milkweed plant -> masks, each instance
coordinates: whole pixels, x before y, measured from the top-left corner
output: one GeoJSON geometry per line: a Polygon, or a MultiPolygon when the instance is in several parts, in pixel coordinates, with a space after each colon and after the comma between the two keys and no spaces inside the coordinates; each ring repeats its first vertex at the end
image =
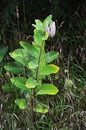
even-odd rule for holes
{"type": "MultiPolygon", "coordinates": [[[[52,20],[52,15],[49,15],[43,22],[38,19],[35,20],[35,24],[31,25],[35,27],[34,32],[33,39],[34,39],[32,43],[29,43],[24,41],[20,41],[20,48],[16,49],[12,52],[9,53],[10,57],[14,59],[12,62],[8,63],[5,64],[4,68],[8,71],[12,73],[13,73],[13,77],[10,78],[11,83],[21,91],[18,92],[22,92],[24,94],[23,98],[18,98],[14,100],[15,104],[19,106],[19,108],[23,109],[27,109],[29,108],[33,109],[34,112],[42,113],[46,113],[50,110],[49,109],[48,105],[43,103],[39,101],[38,97],[45,95],[54,95],[58,93],[59,92],[58,87],[53,84],[49,83],[44,83],[43,80],[47,78],[45,77],[56,73],[59,71],[59,67],[56,65],[51,63],[53,60],[57,58],[58,54],[58,52],[57,51],[53,51],[45,52],[45,45],[46,45],[45,41],[48,40],[48,37],[54,37],[56,30],[55,22],[53,21],[52,20]]],[[[3,86],[6,87],[7,83],[3,86]]]]}

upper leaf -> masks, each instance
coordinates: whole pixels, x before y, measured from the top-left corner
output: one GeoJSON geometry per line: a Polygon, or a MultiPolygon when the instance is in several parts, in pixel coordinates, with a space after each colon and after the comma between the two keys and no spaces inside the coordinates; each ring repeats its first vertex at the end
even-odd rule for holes
{"type": "Polygon", "coordinates": [[[20,45],[25,49],[29,51],[27,52],[32,56],[37,58],[38,57],[39,57],[40,52],[40,48],[39,48],[36,46],[34,46],[26,42],[22,41],[20,41],[20,45]]]}
{"type": "Polygon", "coordinates": [[[49,63],[55,59],[56,59],[59,54],[57,51],[49,51],[51,52],[47,52],[45,56],[46,62],[49,63]]]}
{"type": "Polygon", "coordinates": [[[49,75],[55,73],[57,73],[59,71],[59,67],[53,64],[48,64],[50,65],[47,65],[40,67],[40,71],[39,74],[42,75],[49,75]]]}
{"type": "Polygon", "coordinates": [[[35,20],[36,25],[32,24],[35,28],[39,30],[44,31],[43,23],[38,19],[35,20]]]}
{"type": "Polygon", "coordinates": [[[48,33],[47,32],[43,32],[39,30],[35,29],[34,32],[34,45],[39,46],[39,47],[42,46],[43,41],[47,40],[48,38],[48,33]]]}
{"type": "Polygon", "coordinates": [[[52,15],[48,15],[50,16],[47,16],[43,23],[45,28],[46,28],[46,24],[50,25],[49,24],[51,23],[52,19],[52,15]]]}
{"type": "Polygon", "coordinates": [[[28,62],[30,59],[31,58],[27,50],[25,49],[17,49],[13,51],[14,52],[9,53],[12,58],[26,66],[28,65],[28,62]]]}

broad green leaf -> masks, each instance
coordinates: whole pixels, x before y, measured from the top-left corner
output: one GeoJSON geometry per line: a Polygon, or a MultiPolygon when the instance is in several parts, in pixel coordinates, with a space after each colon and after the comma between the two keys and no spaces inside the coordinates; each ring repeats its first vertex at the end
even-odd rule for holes
{"type": "Polygon", "coordinates": [[[21,63],[16,62],[13,62],[5,64],[4,68],[10,72],[14,73],[15,74],[23,74],[24,73],[24,69],[23,65],[19,64],[21,63]]]}
{"type": "Polygon", "coordinates": [[[57,87],[52,84],[50,84],[46,83],[48,84],[43,84],[37,89],[39,89],[37,93],[37,95],[54,95],[58,93],[59,91],[57,87]]]}
{"type": "Polygon", "coordinates": [[[36,29],[34,31],[34,45],[37,44],[35,45],[42,46],[43,41],[46,40],[47,40],[48,36],[48,35],[47,31],[46,33],[36,29]]]}
{"type": "Polygon", "coordinates": [[[35,88],[37,86],[38,82],[34,79],[31,77],[27,79],[25,87],[26,86],[28,88],[35,88]]]}
{"type": "Polygon", "coordinates": [[[17,90],[15,89],[13,84],[10,82],[9,83],[5,83],[2,87],[2,90],[10,93],[11,92],[13,92],[17,90]]]}
{"type": "Polygon", "coordinates": [[[37,104],[34,109],[35,112],[40,113],[47,113],[48,111],[48,106],[47,106],[43,104],[37,104]]]}
{"type": "Polygon", "coordinates": [[[27,79],[23,77],[13,77],[12,79],[11,77],[11,82],[17,87],[22,90],[27,90],[26,86],[25,88],[26,81],[27,79]]]}
{"type": "Polygon", "coordinates": [[[35,20],[36,25],[32,24],[36,29],[44,31],[43,23],[38,19],[35,20]]]}
{"type": "Polygon", "coordinates": [[[15,102],[15,104],[19,106],[20,109],[25,109],[26,107],[26,103],[25,99],[16,99],[15,102]]]}
{"type": "Polygon", "coordinates": [[[0,46],[0,63],[2,61],[4,57],[8,50],[8,46],[0,46]]]}
{"type": "Polygon", "coordinates": [[[9,53],[12,58],[26,66],[28,65],[28,61],[30,60],[30,56],[29,55],[28,50],[24,49],[17,49],[13,51],[14,52],[9,53]]]}
{"type": "Polygon", "coordinates": [[[59,90],[58,89],[57,87],[52,84],[45,84],[41,85],[37,93],[37,95],[53,95],[57,94],[59,90]]]}
{"type": "Polygon", "coordinates": [[[55,73],[57,73],[59,71],[59,67],[53,64],[48,64],[50,65],[42,66],[40,69],[40,70],[39,74],[42,75],[49,75],[55,73]]]}
{"type": "Polygon", "coordinates": [[[39,30],[35,29],[34,32],[34,41],[36,44],[41,46],[42,44],[42,32],[39,30]]]}
{"type": "Polygon", "coordinates": [[[46,53],[45,58],[47,63],[51,63],[50,62],[56,59],[59,54],[59,53],[55,51],[51,51],[51,52],[46,53]]]}
{"type": "Polygon", "coordinates": [[[47,23],[49,25],[50,24],[52,19],[52,15],[50,15],[46,17],[43,23],[44,25],[45,28],[47,23]]]}
{"type": "Polygon", "coordinates": [[[20,41],[20,45],[25,49],[29,51],[27,52],[32,56],[37,58],[38,57],[39,57],[40,52],[40,48],[39,48],[36,46],[34,46],[26,42],[22,41],[20,41]]]}
{"type": "Polygon", "coordinates": [[[34,69],[38,67],[38,60],[34,58],[33,57],[33,61],[32,59],[28,64],[29,69],[34,69]]]}

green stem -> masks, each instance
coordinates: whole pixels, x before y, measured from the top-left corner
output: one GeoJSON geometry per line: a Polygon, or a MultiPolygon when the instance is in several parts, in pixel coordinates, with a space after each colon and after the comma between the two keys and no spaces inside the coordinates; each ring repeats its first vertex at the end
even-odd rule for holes
{"type": "Polygon", "coordinates": [[[36,74],[36,78],[37,82],[39,79],[39,75],[40,63],[42,51],[43,48],[44,50],[43,46],[44,48],[44,43],[43,41],[41,48],[40,47],[40,52],[38,62],[38,66],[36,74]]]}
{"type": "MultiPolygon", "coordinates": [[[[32,129],[34,130],[34,117],[35,119],[34,111],[35,103],[34,99],[35,93],[35,88],[32,89],[31,102],[31,106],[32,110],[31,115],[33,128],[32,129]]],[[[40,63],[42,51],[44,44],[44,43],[43,41],[41,48],[40,47],[40,52],[38,62],[38,67],[36,73],[36,79],[38,82],[39,78],[39,75],[40,63]]]]}

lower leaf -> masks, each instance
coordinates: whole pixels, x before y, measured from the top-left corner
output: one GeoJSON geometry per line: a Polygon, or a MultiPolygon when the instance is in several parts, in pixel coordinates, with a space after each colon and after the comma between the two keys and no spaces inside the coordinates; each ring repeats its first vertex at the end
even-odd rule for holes
{"type": "Polygon", "coordinates": [[[16,104],[20,107],[18,108],[25,109],[26,107],[26,103],[25,99],[16,99],[15,101],[15,105],[16,104]]]}
{"type": "Polygon", "coordinates": [[[47,113],[48,111],[48,106],[47,106],[43,104],[37,104],[34,109],[35,112],[40,113],[47,113]]]}
{"type": "Polygon", "coordinates": [[[52,84],[43,84],[37,89],[39,89],[37,93],[37,95],[54,95],[58,93],[59,91],[57,87],[52,84]]]}

